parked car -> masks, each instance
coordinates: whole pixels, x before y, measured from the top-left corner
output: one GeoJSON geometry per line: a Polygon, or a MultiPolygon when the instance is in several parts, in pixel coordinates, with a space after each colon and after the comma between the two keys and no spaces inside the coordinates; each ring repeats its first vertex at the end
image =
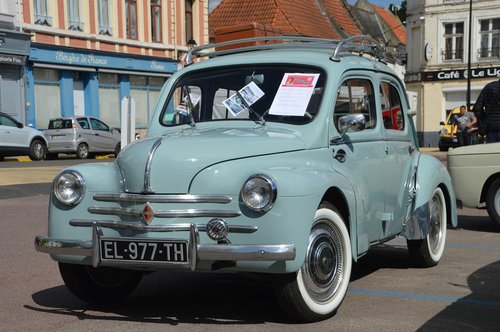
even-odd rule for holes
{"type": "Polygon", "coordinates": [[[117,155],[120,151],[120,145],[121,135],[118,129],[110,127],[102,121],[93,117],[87,116],[74,116],[68,117],[50,119],[46,136],[48,140],[48,150],[47,159],[56,159],[59,153],[70,154],[76,154],[77,158],[82,159],[92,158],[96,155],[114,154],[117,155]]]}
{"type": "Polygon", "coordinates": [[[456,201],[451,180],[445,166],[433,156],[420,153],[403,82],[373,51],[379,49],[371,38],[358,36],[339,41],[284,36],[247,39],[243,42],[257,42],[261,45],[211,52],[220,45],[205,45],[190,50],[186,58],[186,67],[176,73],[165,83],[145,137],[126,146],[114,162],[79,165],[64,170],[54,179],[49,210],[49,234],[36,236],[35,247],[57,261],[64,282],[74,295],[92,304],[120,300],[134,290],[145,272],[172,269],[196,271],[263,273],[272,278],[278,300],[285,312],[295,319],[308,322],[322,320],[334,315],[346,294],[350,280],[352,263],[367,253],[372,246],[402,236],[406,237],[410,256],[417,266],[434,266],[441,260],[445,245],[447,224],[456,225],[456,201]],[[288,41],[282,44],[261,42],[277,40],[288,41]],[[383,120],[384,112],[395,115],[383,120]]]}
{"type": "Polygon", "coordinates": [[[471,208],[477,208],[485,204],[490,218],[500,226],[500,143],[490,143],[484,144],[462,147],[448,151],[447,156],[447,166],[453,182],[456,191],[456,195],[460,205],[471,208]]]}
{"type": "MultiPolygon", "coordinates": [[[[446,122],[441,121],[440,124],[442,127],[439,132],[440,137],[439,138],[438,146],[440,151],[447,151],[451,148],[459,147],[457,136],[457,126],[454,127],[452,133],[452,125],[455,117],[460,114],[460,107],[456,107],[449,112],[446,122]]],[[[485,143],[485,138],[477,133],[473,136],[472,143],[474,144],[485,143]]],[[[469,109],[472,110],[472,105],[469,109]]]]}
{"type": "Polygon", "coordinates": [[[31,160],[36,161],[44,159],[47,151],[47,142],[42,132],[36,129],[24,125],[6,113],[0,112],[0,161],[4,160],[5,157],[14,156],[19,156],[28,155],[31,160]]]}

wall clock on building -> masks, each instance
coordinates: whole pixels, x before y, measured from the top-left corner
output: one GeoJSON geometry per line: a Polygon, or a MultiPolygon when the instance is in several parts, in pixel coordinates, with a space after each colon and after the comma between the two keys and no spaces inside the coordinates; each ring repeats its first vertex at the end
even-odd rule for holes
{"type": "Polygon", "coordinates": [[[432,46],[428,43],[426,43],[424,51],[424,56],[426,61],[430,61],[430,60],[432,56],[432,46]]]}

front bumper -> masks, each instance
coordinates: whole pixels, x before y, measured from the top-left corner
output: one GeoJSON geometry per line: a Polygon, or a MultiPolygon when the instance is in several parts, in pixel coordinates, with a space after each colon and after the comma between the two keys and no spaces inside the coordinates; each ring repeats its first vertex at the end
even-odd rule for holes
{"type": "MultiPolygon", "coordinates": [[[[135,223],[120,223],[101,221],[78,221],[72,221],[73,226],[92,227],[92,240],[70,240],[39,236],[35,237],[35,249],[40,252],[59,255],[91,257],[92,267],[105,266],[123,267],[127,265],[142,266],[153,269],[163,267],[170,263],[160,262],[137,261],[132,263],[121,261],[102,261],[99,243],[102,233],[102,228],[124,228],[132,230],[144,230],[150,232],[162,232],[189,231],[188,254],[187,263],[181,264],[193,271],[198,270],[198,264],[202,261],[225,261],[229,262],[246,261],[281,261],[294,260],[296,256],[295,244],[268,244],[250,245],[216,244],[200,244],[199,232],[205,230],[205,225],[185,224],[158,226],[145,226],[135,223]]],[[[236,232],[252,232],[256,230],[231,225],[236,232]]],[[[172,266],[180,267],[178,263],[171,263],[172,266]]]]}

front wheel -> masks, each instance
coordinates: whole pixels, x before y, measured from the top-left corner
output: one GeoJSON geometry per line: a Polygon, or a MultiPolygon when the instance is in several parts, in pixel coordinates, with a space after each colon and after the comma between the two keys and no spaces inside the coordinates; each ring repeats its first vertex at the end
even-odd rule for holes
{"type": "Polygon", "coordinates": [[[78,159],[85,159],[89,158],[89,149],[87,145],[83,143],[80,143],[77,148],[76,155],[78,159]]]}
{"type": "Polygon", "coordinates": [[[352,255],[349,234],[342,216],[334,206],[328,203],[322,203],[316,212],[311,231],[304,264],[297,273],[277,275],[274,281],[274,287],[277,298],[283,310],[292,318],[307,322],[319,321],[333,316],[344,298],[349,284],[352,264],[352,255]]]}
{"type": "Polygon", "coordinates": [[[494,221],[500,226],[500,178],[493,181],[493,182],[488,189],[486,197],[486,205],[489,216],[494,221]]]}
{"type": "Polygon", "coordinates": [[[137,287],[143,275],[138,271],[118,269],[107,267],[102,267],[94,268],[91,266],[63,263],[59,263],[59,267],[60,273],[68,289],[78,298],[86,302],[94,304],[100,304],[116,302],[121,300],[128,296],[137,287]]]}
{"type": "Polygon", "coordinates": [[[418,266],[425,267],[429,267],[437,265],[441,259],[444,251],[446,237],[447,219],[446,199],[440,187],[436,188],[430,201],[429,202],[428,229],[428,233],[425,239],[417,240],[407,240],[407,244],[411,259],[418,266]]]}
{"type": "Polygon", "coordinates": [[[44,142],[40,140],[36,139],[30,144],[29,153],[29,158],[34,161],[39,161],[44,159],[46,155],[47,151],[47,148],[44,142]]]}

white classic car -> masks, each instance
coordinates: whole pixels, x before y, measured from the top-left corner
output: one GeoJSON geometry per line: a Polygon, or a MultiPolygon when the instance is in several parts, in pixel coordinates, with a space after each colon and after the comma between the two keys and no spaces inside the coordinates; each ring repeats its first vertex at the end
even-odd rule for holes
{"type": "Polygon", "coordinates": [[[485,203],[489,215],[493,221],[500,225],[500,143],[489,143],[462,147],[451,150],[447,153],[448,165],[448,169],[454,185],[457,198],[459,205],[471,208],[476,208],[485,203]]]}

